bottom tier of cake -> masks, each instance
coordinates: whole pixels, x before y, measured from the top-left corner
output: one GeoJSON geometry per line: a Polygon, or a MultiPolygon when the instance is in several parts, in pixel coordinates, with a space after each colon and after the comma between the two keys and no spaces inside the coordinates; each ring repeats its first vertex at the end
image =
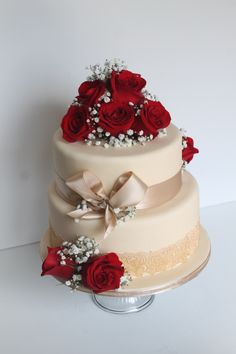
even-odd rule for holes
{"type": "MultiPolygon", "coordinates": [[[[106,291],[100,295],[117,296],[134,296],[139,295],[139,296],[155,294],[172,289],[183,284],[198,275],[208,262],[210,255],[211,248],[210,241],[206,232],[200,224],[199,233],[199,239],[198,246],[192,255],[185,259],[183,263],[171,269],[146,276],[140,276],[132,277],[132,281],[127,286],[111,291],[106,291]]],[[[40,247],[40,253],[43,260],[47,257],[47,247],[56,247],[61,245],[61,239],[56,236],[50,228],[49,228],[41,240],[40,247]]],[[[86,292],[91,292],[91,290],[81,285],[78,290],[86,292]]]]}
{"type": "Polygon", "coordinates": [[[153,274],[173,268],[180,264],[185,262],[191,254],[193,254],[198,245],[199,237],[199,213],[198,190],[197,183],[190,173],[184,171],[182,177],[182,186],[180,192],[170,201],[161,206],[147,210],[138,211],[134,219],[122,224],[117,225],[110,235],[104,240],[104,219],[81,220],[78,224],[66,214],[75,208],[65,201],[58,195],[54,184],[50,187],[49,194],[50,220],[51,229],[53,233],[58,240],[75,240],[78,235],[85,235],[95,239],[99,243],[101,253],[114,252],[118,254],[125,267],[133,276],[137,277],[153,274]]]}

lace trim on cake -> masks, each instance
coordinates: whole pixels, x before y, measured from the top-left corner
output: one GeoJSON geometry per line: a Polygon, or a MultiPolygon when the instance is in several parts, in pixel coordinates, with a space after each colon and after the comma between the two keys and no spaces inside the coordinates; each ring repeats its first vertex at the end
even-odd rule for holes
{"type": "MultiPolygon", "coordinates": [[[[185,237],[176,243],[157,251],[149,252],[123,253],[117,253],[124,266],[126,270],[133,278],[137,277],[141,277],[147,275],[153,275],[163,271],[166,271],[172,269],[181,264],[186,262],[188,259],[194,252],[198,246],[199,242],[200,232],[200,223],[198,223],[185,237]]],[[[61,238],[55,234],[51,226],[50,227],[50,236],[48,245],[43,245],[43,254],[47,255],[46,254],[47,246],[54,247],[60,246],[62,242],[61,238]]]]}
{"type": "Polygon", "coordinates": [[[158,251],[150,252],[128,253],[118,253],[119,257],[125,267],[126,271],[130,273],[132,277],[141,277],[147,275],[153,275],[160,272],[165,271],[172,269],[181,264],[187,261],[188,259],[194,252],[198,246],[199,242],[200,230],[200,224],[197,224],[185,237],[176,243],[158,251]]]}

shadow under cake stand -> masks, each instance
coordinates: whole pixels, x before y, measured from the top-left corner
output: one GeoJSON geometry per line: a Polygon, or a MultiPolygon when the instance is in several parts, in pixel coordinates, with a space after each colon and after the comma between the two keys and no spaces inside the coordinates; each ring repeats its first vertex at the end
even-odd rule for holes
{"type": "MultiPolygon", "coordinates": [[[[186,262],[173,269],[153,275],[134,279],[123,289],[104,292],[98,295],[92,293],[89,289],[82,287],[79,290],[84,292],[91,293],[94,303],[100,308],[106,311],[118,314],[122,314],[141,311],[149,306],[153,301],[156,294],[173,289],[191,280],[201,272],[207,264],[211,253],[211,247],[209,238],[206,232],[202,226],[200,229],[200,236],[198,248],[194,253],[186,262]]],[[[43,260],[47,254],[47,247],[54,247],[59,246],[49,228],[40,242],[40,252],[43,260]]]]}

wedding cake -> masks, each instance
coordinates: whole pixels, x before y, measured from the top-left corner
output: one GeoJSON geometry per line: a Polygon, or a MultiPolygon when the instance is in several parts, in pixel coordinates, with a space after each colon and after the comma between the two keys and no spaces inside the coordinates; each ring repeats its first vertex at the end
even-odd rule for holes
{"type": "Polygon", "coordinates": [[[201,229],[199,218],[199,202],[198,187],[194,178],[185,168],[198,150],[194,145],[193,140],[171,123],[171,118],[169,113],[155,96],[146,90],[146,82],[140,75],[127,70],[122,61],[105,61],[105,66],[96,65],[90,67],[91,75],[80,85],[77,96],[62,120],[61,125],[53,137],[53,155],[55,174],[55,179],[49,188],[49,214],[50,228],[42,240],[43,258],[42,275],[51,275],[63,281],[72,289],[86,288],[97,293],[128,287],[133,279],[147,277],[171,270],[188,261],[198,248],[201,229]],[[46,255],[44,247],[48,247],[46,255]]]}

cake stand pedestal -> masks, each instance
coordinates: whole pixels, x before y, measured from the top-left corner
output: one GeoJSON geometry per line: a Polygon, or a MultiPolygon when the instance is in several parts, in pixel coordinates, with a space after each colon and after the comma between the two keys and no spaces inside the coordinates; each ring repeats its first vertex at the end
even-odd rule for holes
{"type": "MultiPolygon", "coordinates": [[[[206,231],[201,227],[198,247],[192,256],[184,263],[170,270],[153,275],[133,279],[125,288],[112,291],[104,292],[98,295],[92,294],[92,298],[95,304],[100,308],[106,311],[118,314],[130,313],[140,311],[148,307],[153,301],[156,294],[173,289],[189,281],[195,277],[204,269],[208,262],[210,256],[211,248],[210,241],[206,231]]],[[[42,259],[46,258],[47,252],[47,247],[55,247],[59,245],[58,242],[50,231],[50,228],[45,234],[41,241],[40,248],[42,259]]],[[[78,290],[91,293],[89,289],[82,287],[78,290]]]]}
{"type": "Polygon", "coordinates": [[[138,312],[146,308],[151,305],[154,300],[155,296],[156,295],[138,296],[134,296],[130,297],[126,296],[122,297],[104,296],[93,294],[92,297],[93,302],[102,310],[116,314],[125,314],[134,312],[138,312]]]}

